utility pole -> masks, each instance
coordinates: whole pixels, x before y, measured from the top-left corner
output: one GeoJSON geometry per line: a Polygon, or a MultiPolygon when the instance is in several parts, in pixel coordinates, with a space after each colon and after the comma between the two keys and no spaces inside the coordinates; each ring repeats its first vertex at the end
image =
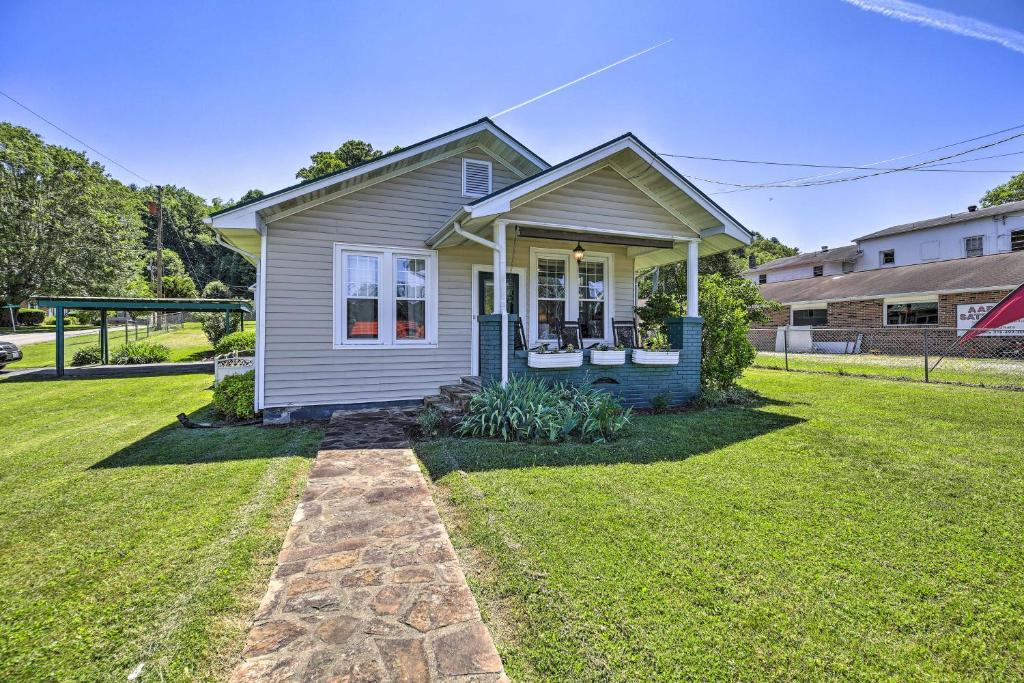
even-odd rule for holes
{"type": "Polygon", "coordinates": [[[163,290],[162,279],[164,274],[162,248],[163,246],[163,222],[162,199],[162,186],[158,186],[157,217],[156,248],[156,292],[157,298],[163,298],[163,290]]]}

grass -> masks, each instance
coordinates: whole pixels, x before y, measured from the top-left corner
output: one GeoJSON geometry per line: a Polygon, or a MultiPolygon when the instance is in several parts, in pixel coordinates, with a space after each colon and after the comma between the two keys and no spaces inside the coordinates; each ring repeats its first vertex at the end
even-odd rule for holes
{"type": "Polygon", "coordinates": [[[760,406],[638,418],[631,435],[610,445],[529,445],[467,440],[440,440],[417,445],[418,454],[436,478],[442,512],[460,552],[473,568],[471,580],[514,680],[1007,680],[1024,678],[1024,471],[1023,394],[982,389],[751,370],[742,383],[765,397],[760,406]]]}
{"type": "MultiPolygon", "coordinates": [[[[168,331],[155,332],[146,337],[140,334],[140,339],[147,339],[167,346],[172,350],[168,362],[194,361],[213,357],[213,348],[203,332],[201,324],[188,322],[183,327],[168,331]]],[[[20,346],[24,358],[7,366],[8,370],[43,367],[51,367],[55,366],[56,341],[20,346]]],[[[99,344],[100,333],[65,338],[65,363],[69,368],[76,349],[99,344]]],[[[111,353],[124,343],[124,330],[108,332],[111,353]]],[[[134,331],[129,330],[129,341],[135,341],[134,331]]]]}
{"type": "MultiPolygon", "coordinates": [[[[855,355],[825,354],[791,354],[787,360],[790,370],[924,381],[924,357],[861,354],[855,355]]],[[[983,359],[979,358],[945,357],[930,373],[930,381],[995,387],[1024,388],[1024,361],[1004,358],[983,359]]],[[[759,352],[754,365],[763,368],[782,369],[786,366],[783,354],[772,352],[759,352]]],[[[934,367],[939,358],[935,356],[929,359],[929,368],[934,367]]]]}
{"type": "Polygon", "coordinates": [[[205,410],[211,399],[209,375],[30,381],[0,380],[0,631],[0,680],[123,681],[138,664],[143,663],[142,680],[224,680],[242,648],[247,623],[261,596],[322,433],[314,428],[185,430],[176,425],[175,413],[205,410]]]}

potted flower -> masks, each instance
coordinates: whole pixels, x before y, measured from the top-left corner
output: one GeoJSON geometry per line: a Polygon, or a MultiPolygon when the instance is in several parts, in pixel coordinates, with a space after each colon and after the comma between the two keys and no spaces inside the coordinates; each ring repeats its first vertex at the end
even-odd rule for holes
{"type": "Polygon", "coordinates": [[[643,348],[633,349],[633,362],[638,365],[657,366],[673,366],[679,364],[679,351],[670,348],[667,338],[661,334],[656,334],[643,342],[643,348]]]}
{"type": "Polygon", "coordinates": [[[590,350],[590,364],[600,366],[615,366],[624,365],[626,356],[625,346],[617,345],[613,347],[607,344],[600,344],[590,350]]]}
{"type": "Polygon", "coordinates": [[[572,345],[567,346],[564,350],[556,349],[550,349],[547,344],[542,344],[536,349],[528,352],[528,366],[532,368],[545,369],[568,368],[581,367],[583,359],[583,353],[572,345]]]}

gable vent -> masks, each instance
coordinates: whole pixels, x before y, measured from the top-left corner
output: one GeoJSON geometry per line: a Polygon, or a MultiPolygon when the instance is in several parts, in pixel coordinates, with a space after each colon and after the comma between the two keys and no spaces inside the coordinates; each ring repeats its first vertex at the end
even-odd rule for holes
{"type": "Polygon", "coordinates": [[[490,162],[470,159],[463,159],[463,195],[479,197],[489,194],[492,190],[492,168],[490,162]]]}

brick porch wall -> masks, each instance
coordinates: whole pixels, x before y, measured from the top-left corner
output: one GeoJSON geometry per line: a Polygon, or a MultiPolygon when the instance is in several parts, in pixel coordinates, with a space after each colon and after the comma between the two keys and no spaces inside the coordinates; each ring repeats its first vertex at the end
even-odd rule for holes
{"type": "MultiPolygon", "coordinates": [[[[603,367],[591,365],[589,351],[584,350],[584,361],[582,367],[562,369],[537,369],[528,367],[528,351],[514,351],[514,323],[518,316],[510,313],[508,332],[509,374],[538,378],[552,383],[566,381],[577,384],[588,383],[615,394],[623,405],[641,408],[649,407],[651,399],[660,394],[669,393],[672,405],[682,405],[694,399],[700,392],[702,318],[673,318],[666,321],[671,348],[680,350],[680,363],[675,366],[644,366],[633,364],[629,350],[623,366],[603,367]]],[[[479,319],[480,331],[480,375],[483,382],[498,381],[501,375],[500,315],[480,315],[479,319]]]]}

